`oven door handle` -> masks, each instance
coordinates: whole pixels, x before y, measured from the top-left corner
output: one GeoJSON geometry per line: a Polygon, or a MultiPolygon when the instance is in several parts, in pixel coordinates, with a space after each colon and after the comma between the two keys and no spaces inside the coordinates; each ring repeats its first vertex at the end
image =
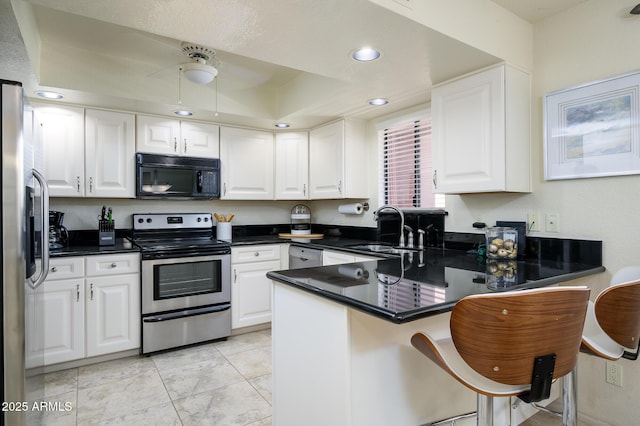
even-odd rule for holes
{"type": "Polygon", "coordinates": [[[172,320],[182,318],[195,316],[219,312],[225,311],[230,309],[231,305],[229,304],[222,304],[220,305],[212,306],[208,307],[185,310],[181,311],[143,317],[141,321],[148,323],[152,323],[172,320]]]}

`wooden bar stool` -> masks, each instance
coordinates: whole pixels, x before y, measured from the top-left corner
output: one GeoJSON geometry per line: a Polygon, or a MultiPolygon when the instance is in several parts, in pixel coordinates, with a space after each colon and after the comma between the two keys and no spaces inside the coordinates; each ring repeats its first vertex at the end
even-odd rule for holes
{"type": "Polygon", "coordinates": [[[610,285],[597,296],[594,302],[589,303],[582,340],[581,352],[611,360],[623,358],[634,360],[638,359],[640,332],[640,266],[631,266],[620,269],[612,278],[610,285]]]}
{"type": "Polygon", "coordinates": [[[552,381],[571,372],[576,365],[589,298],[590,290],[583,286],[568,286],[466,296],[452,308],[449,331],[435,330],[432,334],[420,332],[413,335],[411,341],[412,345],[461,383],[478,394],[477,425],[493,425],[493,397],[517,396],[526,402],[540,401],[549,397],[552,381]]]}

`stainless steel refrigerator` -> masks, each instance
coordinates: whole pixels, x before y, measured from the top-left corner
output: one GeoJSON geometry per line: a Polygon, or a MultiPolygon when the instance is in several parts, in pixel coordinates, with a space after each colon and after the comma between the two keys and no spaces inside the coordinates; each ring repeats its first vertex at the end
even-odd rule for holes
{"type": "MultiPolygon", "coordinates": [[[[26,425],[27,417],[33,409],[33,403],[41,399],[42,383],[36,370],[27,381],[25,340],[35,341],[44,338],[43,324],[30,320],[30,329],[25,329],[25,302],[45,280],[48,269],[48,190],[43,176],[32,167],[37,154],[30,129],[31,119],[25,120],[25,104],[22,84],[15,82],[0,80],[1,117],[0,126],[2,155],[1,162],[2,208],[0,212],[2,267],[2,324],[0,328],[3,360],[2,369],[2,407],[0,425],[26,425]]],[[[43,317],[35,313],[31,313],[36,317],[43,317]]]]}

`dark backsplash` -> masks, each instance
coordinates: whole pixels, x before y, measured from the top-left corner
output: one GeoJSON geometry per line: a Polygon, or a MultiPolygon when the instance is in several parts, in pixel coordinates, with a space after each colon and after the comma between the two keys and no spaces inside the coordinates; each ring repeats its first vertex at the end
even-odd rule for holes
{"type": "MultiPolygon", "coordinates": [[[[410,211],[403,211],[405,219],[405,225],[413,228],[415,246],[417,247],[418,243],[418,228],[425,231],[424,243],[425,247],[444,247],[444,232],[445,226],[444,221],[447,214],[445,211],[423,210],[412,210],[410,211]]],[[[379,241],[397,244],[399,240],[400,220],[399,215],[391,210],[380,212],[377,229],[377,240],[379,241]]]]}

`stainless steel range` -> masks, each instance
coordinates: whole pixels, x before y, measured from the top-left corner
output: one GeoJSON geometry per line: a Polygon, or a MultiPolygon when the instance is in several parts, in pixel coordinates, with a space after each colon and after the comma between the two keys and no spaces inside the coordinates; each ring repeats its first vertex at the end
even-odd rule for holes
{"type": "Polygon", "coordinates": [[[133,239],[135,244],[141,248],[141,289],[142,335],[141,353],[144,354],[225,337],[231,334],[230,290],[231,280],[230,244],[213,239],[212,217],[210,213],[181,214],[133,214],[133,239]]]}

